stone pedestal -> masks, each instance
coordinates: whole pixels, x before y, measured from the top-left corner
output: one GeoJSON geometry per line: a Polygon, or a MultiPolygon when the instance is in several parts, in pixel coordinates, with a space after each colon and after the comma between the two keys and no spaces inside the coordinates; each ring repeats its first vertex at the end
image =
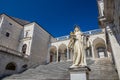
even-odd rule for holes
{"type": "Polygon", "coordinates": [[[78,68],[69,68],[70,74],[70,80],[88,80],[89,76],[89,74],[90,68],[86,67],[80,67],[78,68]]]}

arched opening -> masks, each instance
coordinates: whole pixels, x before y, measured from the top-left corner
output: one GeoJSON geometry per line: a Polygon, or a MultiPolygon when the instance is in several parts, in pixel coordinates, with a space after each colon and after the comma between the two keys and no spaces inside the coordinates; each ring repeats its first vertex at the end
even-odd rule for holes
{"type": "Polygon", "coordinates": [[[22,47],[22,53],[25,54],[26,54],[27,44],[24,44],[22,47]]]}
{"type": "Polygon", "coordinates": [[[56,62],[57,60],[57,48],[55,46],[51,46],[50,49],[50,62],[56,62]]]}
{"type": "Polygon", "coordinates": [[[61,44],[59,47],[58,51],[59,53],[58,61],[66,61],[67,59],[67,46],[65,44],[61,44]]]}
{"type": "Polygon", "coordinates": [[[105,41],[103,39],[99,38],[98,38],[96,39],[95,39],[93,43],[94,47],[94,54],[96,58],[103,58],[107,57],[107,52],[105,44],[105,41]]]}
{"type": "Polygon", "coordinates": [[[16,70],[16,66],[15,63],[12,62],[7,64],[5,69],[8,70],[16,70]]]}

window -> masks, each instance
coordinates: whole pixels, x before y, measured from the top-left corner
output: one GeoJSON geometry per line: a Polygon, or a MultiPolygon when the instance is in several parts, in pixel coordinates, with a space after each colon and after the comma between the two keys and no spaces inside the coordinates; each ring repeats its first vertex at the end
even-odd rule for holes
{"type": "Polygon", "coordinates": [[[21,67],[23,68],[27,68],[27,64],[26,64],[21,67]]]}
{"type": "Polygon", "coordinates": [[[10,35],[10,33],[6,32],[6,37],[9,37],[10,35]]]}
{"type": "Polygon", "coordinates": [[[28,37],[29,35],[30,30],[26,30],[24,36],[24,37],[28,37]]]}
{"type": "Polygon", "coordinates": [[[22,53],[26,54],[24,53],[26,53],[27,45],[28,44],[24,44],[22,47],[22,53]]]}
{"type": "Polygon", "coordinates": [[[28,36],[28,32],[27,31],[25,36],[27,37],[28,36]]]}
{"type": "Polygon", "coordinates": [[[12,63],[8,63],[6,66],[6,70],[16,70],[16,68],[15,64],[11,62],[12,63]]]}
{"type": "Polygon", "coordinates": [[[9,25],[12,25],[12,23],[9,23],[9,25]]]}

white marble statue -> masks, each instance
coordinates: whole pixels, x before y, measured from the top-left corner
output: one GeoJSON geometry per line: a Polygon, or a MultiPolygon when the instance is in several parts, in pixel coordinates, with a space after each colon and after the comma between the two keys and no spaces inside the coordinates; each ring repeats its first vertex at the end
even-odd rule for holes
{"type": "Polygon", "coordinates": [[[69,48],[72,49],[73,49],[73,54],[74,52],[73,59],[73,65],[69,68],[83,67],[87,66],[86,65],[85,53],[84,48],[83,37],[84,37],[81,31],[80,31],[79,27],[75,27],[74,32],[71,32],[70,35],[70,39],[69,48]]]}

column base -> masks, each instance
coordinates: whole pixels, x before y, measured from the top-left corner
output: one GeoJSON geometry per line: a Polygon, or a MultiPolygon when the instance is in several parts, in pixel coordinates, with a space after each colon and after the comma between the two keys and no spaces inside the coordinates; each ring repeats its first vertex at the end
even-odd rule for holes
{"type": "Polygon", "coordinates": [[[69,68],[70,76],[70,80],[88,80],[89,78],[89,71],[91,71],[91,69],[89,67],[85,66],[85,67],[71,68],[69,68]]]}

